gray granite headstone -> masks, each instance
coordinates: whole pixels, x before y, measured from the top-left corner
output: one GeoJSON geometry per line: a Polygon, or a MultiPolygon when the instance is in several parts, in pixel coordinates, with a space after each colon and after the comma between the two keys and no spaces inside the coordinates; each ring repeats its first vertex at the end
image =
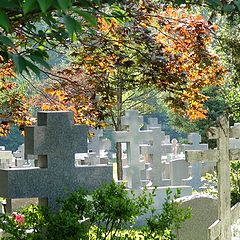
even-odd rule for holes
{"type": "Polygon", "coordinates": [[[172,186],[187,185],[186,183],[185,185],[184,179],[190,178],[189,177],[189,163],[184,159],[178,158],[171,161],[170,162],[170,174],[171,184],[172,186]]]}
{"type": "Polygon", "coordinates": [[[38,156],[38,167],[29,168],[0,170],[0,196],[8,199],[25,198],[39,198],[39,204],[48,205],[52,210],[57,209],[56,199],[66,196],[66,190],[71,192],[81,187],[88,190],[92,190],[100,186],[105,183],[110,183],[112,180],[112,166],[83,166],[75,167],[74,153],[79,152],[87,152],[87,126],[74,125],[72,112],[38,112],[37,121],[37,125],[25,128],[25,150],[26,154],[33,154],[38,156]]]}
{"type": "Polygon", "coordinates": [[[218,214],[218,203],[217,198],[215,198],[209,195],[194,195],[190,196],[184,197],[178,199],[178,201],[182,201],[182,207],[185,208],[190,207],[191,209],[192,217],[184,222],[182,225],[180,230],[178,230],[177,235],[177,240],[207,240],[208,238],[208,228],[214,223],[217,218],[218,214]]]}

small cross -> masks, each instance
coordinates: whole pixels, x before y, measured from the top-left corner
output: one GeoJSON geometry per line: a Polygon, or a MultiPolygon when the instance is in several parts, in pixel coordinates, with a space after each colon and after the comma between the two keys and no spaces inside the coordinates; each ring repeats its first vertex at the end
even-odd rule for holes
{"type": "Polygon", "coordinates": [[[161,129],[161,125],[162,124],[158,123],[158,118],[148,118],[147,130],[151,130],[151,128],[156,128],[156,127],[161,129]]]}

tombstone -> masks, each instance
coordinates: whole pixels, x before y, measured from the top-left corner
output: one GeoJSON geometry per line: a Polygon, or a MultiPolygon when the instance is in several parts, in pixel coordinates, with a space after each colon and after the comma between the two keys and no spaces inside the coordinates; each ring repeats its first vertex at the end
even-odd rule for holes
{"type": "Polygon", "coordinates": [[[162,146],[163,150],[163,155],[166,155],[171,153],[172,154],[175,156],[177,156],[178,153],[180,153],[179,143],[178,143],[177,139],[174,138],[170,143],[170,137],[166,137],[162,142],[163,142],[162,146]]]}
{"type": "Polygon", "coordinates": [[[148,154],[151,167],[151,171],[149,171],[148,175],[151,181],[153,186],[165,186],[170,185],[170,180],[168,179],[164,179],[163,174],[164,170],[164,163],[162,163],[163,149],[162,145],[162,141],[164,140],[165,133],[158,127],[149,127],[149,130],[153,130],[152,131],[153,140],[150,145],[141,146],[141,150],[145,152],[145,154],[148,154]]]}
{"type": "Polygon", "coordinates": [[[14,160],[13,156],[12,151],[1,150],[0,153],[0,168],[4,169],[8,168],[12,168],[10,167],[14,166],[14,161],[12,160],[14,160]]]}
{"type": "MultiPolygon", "coordinates": [[[[196,162],[192,162],[190,168],[191,176],[187,181],[186,179],[186,183],[192,186],[195,190],[199,191],[202,186],[202,184],[201,177],[206,174],[206,172],[212,173],[216,164],[214,162],[208,163],[203,163],[199,161],[194,161],[196,162]]],[[[208,150],[208,144],[201,144],[201,135],[200,135],[197,133],[192,133],[188,134],[188,140],[189,144],[183,144],[179,147],[185,152],[187,150],[208,150]]]]}
{"type": "Polygon", "coordinates": [[[127,179],[127,187],[135,189],[141,188],[142,184],[141,183],[141,171],[145,170],[145,166],[143,161],[140,162],[140,152],[139,145],[148,141],[152,140],[152,130],[140,130],[140,128],[143,123],[143,117],[138,116],[138,111],[133,110],[125,111],[125,115],[122,119],[122,126],[128,126],[128,131],[117,131],[113,132],[113,137],[116,143],[127,143],[127,158],[128,164],[125,166],[123,166],[123,170],[126,171],[127,179]]]}
{"type": "Polygon", "coordinates": [[[24,149],[24,144],[23,144],[18,147],[18,148],[14,153],[13,151],[13,156],[15,159],[15,167],[34,167],[36,163],[35,164],[36,160],[34,155],[26,155],[24,149]]]}
{"type": "Polygon", "coordinates": [[[174,186],[179,186],[186,185],[186,181],[183,180],[189,178],[189,163],[184,159],[186,158],[177,158],[179,159],[175,159],[171,161],[170,162],[170,175],[171,185],[174,186]]]}
{"type": "Polygon", "coordinates": [[[217,139],[217,149],[204,150],[200,151],[196,150],[186,151],[186,159],[191,162],[192,161],[217,161],[218,175],[218,217],[214,223],[208,228],[208,232],[209,240],[231,240],[231,226],[240,216],[240,205],[239,203],[235,205],[231,208],[230,199],[230,160],[236,160],[240,159],[240,149],[229,149],[229,137],[234,138],[240,138],[240,128],[235,127],[229,127],[229,123],[227,117],[221,117],[218,121],[218,127],[210,129],[209,134],[209,139],[217,139]]]}
{"type": "Polygon", "coordinates": [[[193,195],[177,199],[177,201],[182,203],[181,208],[185,208],[191,207],[191,218],[186,220],[181,226],[176,235],[178,240],[208,240],[208,229],[215,221],[218,215],[218,203],[217,198],[212,196],[208,195],[201,194],[203,195],[193,195]]]}
{"type": "MultiPolygon", "coordinates": [[[[155,213],[159,213],[162,212],[163,205],[166,201],[166,196],[167,198],[166,191],[168,189],[170,189],[172,192],[171,197],[173,197],[177,192],[177,190],[181,189],[180,196],[181,197],[187,196],[191,195],[192,191],[191,187],[189,186],[162,186],[157,188],[153,187],[148,187],[146,188],[146,192],[149,193],[153,191],[153,189],[155,189],[155,193],[153,197],[153,203],[152,207],[156,209],[155,213]]],[[[137,226],[142,226],[146,225],[146,218],[148,218],[152,216],[152,214],[150,210],[149,212],[144,215],[141,216],[136,220],[137,226]]],[[[136,189],[138,190],[133,190],[135,195],[137,196],[141,194],[142,193],[142,189],[136,189]]]]}
{"type": "Polygon", "coordinates": [[[89,159],[89,157],[88,153],[76,153],[75,156],[75,166],[88,165],[90,165],[90,163],[88,159],[89,159]]]}
{"type": "Polygon", "coordinates": [[[15,166],[18,167],[23,167],[25,165],[25,161],[24,148],[24,144],[23,144],[19,146],[16,152],[13,152],[13,155],[15,159],[15,166]]]}
{"type": "Polygon", "coordinates": [[[89,131],[95,135],[91,138],[90,139],[88,145],[89,159],[88,159],[91,165],[106,164],[108,163],[108,159],[107,152],[106,150],[110,150],[111,148],[111,142],[110,140],[103,137],[103,130],[101,129],[91,129],[91,131],[89,131]]]}
{"type": "MultiPolygon", "coordinates": [[[[229,138],[229,149],[233,149],[240,148],[240,139],[238,138],[229,138]]],[[[235,130],[236,128],[239,129],[240,129],[240,123],[235,123],[234,126],[235,130]]]]}
{"type": "Polygon", "coordinates": [[[148,118],[147,121],[148,122],[146,126],[147,131],[148,130],[151,130],[151,128],[159,128],[161,131],[161,125],[162,124],[158,123],[158,118],[148,118]]]}
{"type": "Polygon", "coordinates": [[[75,161],[74,154],[77,152],[87,152],[87,130],[86,126],[74,125],[72,112],[38,112],[36,126],[26,127],[25,132],[25,150],[26,154],[33,154],[38,156],[38,167],[27,168],[17,169],[19,168],[9,169],[4,169],[0,170],[0,196],[7,199],[7,210],[11,213],[11,203],[10,199],[25,198],[39,198],[39,205],[47,205],[53,210],[57,210],[56,199],[61,198],[66,196],[66,190],[70,192],[74,191],[80,187],[84,189],[91,190],[100,186],[105,183],[110,183],[112,180],[112,166],[83,166],[75,167],[75,161]]]}
{"type": "Polygon", "coordinates": [[[162,143],[165,144],[170,144],[170,135],[165,135],[164,139],[162,143]]]}

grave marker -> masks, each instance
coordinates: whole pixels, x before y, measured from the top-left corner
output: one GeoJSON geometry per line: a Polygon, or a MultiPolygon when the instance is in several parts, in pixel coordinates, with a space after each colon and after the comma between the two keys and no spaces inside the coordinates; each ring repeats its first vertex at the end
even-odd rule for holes
{"type": "Polygon", "coordinates": [[[240,138],[240,129],[235,127],[229,127],[229,123],[226,117],[221,117],[219,120],[219,126],[216,128],[211,128],[209,136],[210,139],[217,139],[217,149],[213,149],[202,151],[193,150],[191,151],[186,151],[186,158],[189,162],[198,160],[199,161],[217,161],[218,177],[218,218],[209,228],[209,240],[231,240],[231,224],[239,218],[240,214],[240,205],[238,204],[231,209],[230,204],[230,160],[235,160],[240,159],[240,149],[229,150],[229,137],[240,138]]]}
{"type": "Polygon", "coordinates": [[[147,119],[148,123],[147,126],[147,130],[151,130],[151,128],[160,128],[161,131],[161,125],[162,124],[158,123],[158,118],[149,118],[147,119]]]}
{"type": "MultiPolygon", "coordinates": [[[[40,205],[48,205],[52,210],[57,209],[56,202],[56,198],[63,198],[66,194],[66,190],[71,192],[81,187],[88,190],[98,187],[104,183],[108,183],[112,181],[112,166],[83,166],[75,167],[74,153],[79,152],[87,152],[87,130],[86,126],[74,125],[72,112],[39,112],[36,126],[27,127],[25,130],[25,150],[26,154],[33,154],[38,156],[38,167],[18,169],[0,170],[0,196],[8,199],[25,198],[31,198],[35,197],[39,198],[40,205]]],[[[11,202],[8,200],[8,211],[11,211],[11,202]]]]}
{"type": "Polygon", "coordinates": [[[148,141],[152,140],[152,130],[140,130],[140,128],[143,123],[143,117],[138,115],[138,111],[132,110],[128,110],[122,118],[122,126],[128,126],[128,131],[116,131],[112,133],[116,143],[127,143],[127,155],[128,165],[123,167],[127,172],[127,179],[129,188],[138,189],[142,187],[141,180],[141,171],[145,169],[144,162],[140,162],[140,152],[139,145],[148,141]]]}
{"type": "Polygon", "coordinates": [[[168,179],[164,179],[163,176],[164,168],[165,168],[163,163],[162,162],[163,151],[162,142],[164,140],[165,134],[159,127],[149,127],[149,130],[152,130],[153,141],[151,141],[151,144],[146,146],[142,146],[142,150],[149,156],[149,161],[151,165],[151,171],[149,172],[149,176],[153,186],[165,186],[170,185],[170,180],[168,179]]]}

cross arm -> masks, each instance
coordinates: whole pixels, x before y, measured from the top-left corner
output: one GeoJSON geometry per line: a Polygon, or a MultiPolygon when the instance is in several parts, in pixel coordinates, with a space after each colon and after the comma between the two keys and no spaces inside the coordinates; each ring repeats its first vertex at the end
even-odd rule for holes
{"type": "Polygon", "coordinates": [[[220,236],[221,221],[219,219],[215,221],[208,229],[208,238],[209,240],[216,239],[220,236]]]}
{"type": "Polygon", "coordinates": [[[218,161],[219,157],[219,151],[216,149],[211,149],[207,150],[201,150],[203,151],[195,150],[189,150],[185,151],[186,155],[186,161],[190,162],[195,161],[218,161]]]}

